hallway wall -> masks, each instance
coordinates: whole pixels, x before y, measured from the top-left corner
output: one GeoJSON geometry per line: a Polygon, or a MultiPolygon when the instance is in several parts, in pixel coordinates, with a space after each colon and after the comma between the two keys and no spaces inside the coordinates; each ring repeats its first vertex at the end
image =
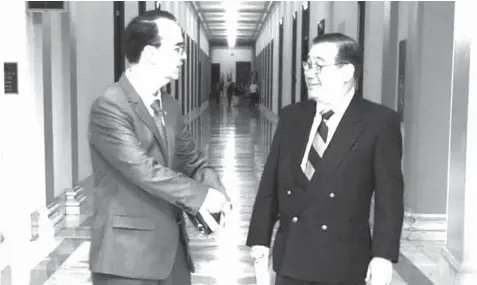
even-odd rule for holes
{"type": "MultiPolygon", "coordinates": [[[[0,88],[0,127],[2,135],[1,144],[2,162],[0,166],[0,230],[5,237],[5,243],[0,243],[0,249],[8,240],[8,236],[16,236],[16,241],[29,240],[31,229],[30,213],[45,203],[45,159],[43,119],[43,97],[38,93],[42,90],[41,79],[34,75],[42,75],[41,57],[39,52],[35,53],[35,49],[41,52],[41,30],[33,17],[25,15],[25,3],[21,1],[0,2],[0,18],[9,25],[0,25],[0,34],[6,39],[10,39],[11,44],[2,45],[0,56],[2,62],[18,62],[18,94],[4,94],[4,88],[0,88]]],[[[4,85],[4,71],[3,66],[0,70],[0,83],[4,85]]],[[[0,253],[0,264],[4,261],[5,255],[0,253]]]]}
{"type": "MultiPolygon", "coordinates": [[[[80,183],[86,179],[91,175],[91,166],[87,134],[88,130],[89,108],[96,97],[101,94],[106,87],[114,81],[114,54],[113,49],[114,45],[113,2],[108,2],[71,2],[71,10],[73,14],[72,23],[72,29],[76,32],[71,35],[76,37],[76,60],[77,90],[76,107],[74,102],[72,108],[76,108],[77,119],[76,125],[78,144],[78,180],[74,182],[80,183]],[[100,46],[97,42],[101,42],[100,46]]],[[[129,22],[127,18],[138,13],[137,3],[127,1],[125,7],[125,23],[129,22]]]]}
{"type": "MultiPolygon", "coordinates": [[[[12,138],[2,141],[0,152],[1,163],[0,198],[0,232],[27,240],[50,235],[64,224],[60,223],[67,213],[74,215],[80,211],[91,182],[91,169],[87,135],[89,109],[92,102],[114,79],[114,19],[113,2],[73,2],[65,2],[68,8],[63,12],[26,12],[24,2],[0,7],[3,22],[10,24],[0,27],[1,35],[11,39],[11,45],[3,45],[1,55],[2,62],[17,62],[19,69],[19,95],[5,95],[2,87],[0,99],[2,138],[12,138]],[[7,217],[15,217],[13,224],[7,217]],[[47,231],[48,226],[55,228],[47,231]]],[[[200,46],[205,54],[209,54],[208,41],[202,27],[198,27],[197,18],[194,11],[186,2],[162,2],[162,9],[171,9],[192,39],[196,41],[200,38],[200,46]]],[[[187,106],[185,113],[191,115],[203,109],[202,102],[190,99],[193,94],[187,94],[184,89],[179,95],[187,106]]],[[[139,13],[138,1],[126,1],[125,6],[125,25],[139,13]]],[[[195,77],[198,64],[194,64],[184,80],[195,77]]],[[[147,9],[154,9],[154,1],[146,1],[147,9]]],[[[199,93],[198,88],[190,86],[196,97],[199,93]]],[[[204,90],[208,86],[204,84],[200,87],[204,90]]],[[[173,95],[175,84],[171,84],[173,95]]]]}

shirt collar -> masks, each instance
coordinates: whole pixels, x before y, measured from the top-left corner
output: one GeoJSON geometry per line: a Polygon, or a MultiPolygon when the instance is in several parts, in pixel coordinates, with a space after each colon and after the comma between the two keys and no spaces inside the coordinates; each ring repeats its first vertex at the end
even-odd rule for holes
{"type": "Polygon", "coordinates": [[[150,108],[151,104],[157,99],[161,100],[160,101],[160,104],[162,104],[161,97],[161,93],[159,89],[156,94],[156,92],[152,92],[144,87],[149,85],[139,76],[130,69],[126,69],[125,74],[128,79],[133,87],[141,98],[147,108],[150,108]]]}
{"type": "MultiPolygon", "coordinates": [[[[334,105],[332,106],[331,110],[333,110],[334,114],[338,114],[340,117],[345,112],[349,105],[355,93],[355,89],[353,86],[342,98],[342,100],[341,100],[334,105]]],[[[327,109],[323,109],[323,105],[322,107],[317,101],[316,106],[316,114],[322,113],[323,111],[327,111],[327,109]]]]}

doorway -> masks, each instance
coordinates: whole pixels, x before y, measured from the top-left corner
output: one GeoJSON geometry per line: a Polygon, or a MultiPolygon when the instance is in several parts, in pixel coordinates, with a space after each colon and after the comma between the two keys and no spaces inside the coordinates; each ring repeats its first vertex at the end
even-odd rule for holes
{"type": "Polygon", "coordinates": [[[220,81],[221,72],[220,67],[220,63],[212,63],[211,66],[211,94],[217,102],[220,100],[220,94],[218,91],[217,85],[220,81]]]}
{"type": "Polygon", "coordinates": [[[138,9],[139,15],[142,15],[145,11],[146,13],[146,1],[138,1],[138,9]]]}
{"type": "Polygon", "coordinates": [[[293,15],[292,32],[292,69],[291,96],[291,102],[292,104],[296,102],[296,79],[297,81],[296,72],[296,67],[297,41],[297,11],[294,11],[293,15]]]}
{"type": "Polygon", "coordinates": [[[283,17],[282,17],[279,22],[279,33],[278,54],[278,58],[279,56],[278,65],[278,70],[279,74],[278,79],[278,111],[280,111],[282,107],[283,87],[283,74],[282,76],[283,70],[283,36],[284,32],[283,21],[283,17]]]}
{"type": "Polygon", "coordinates": [[[236,63],[236,86],[241,86],[242,82],[245,85],[249,83],[250,76],[251,70],[251,62],[247,61],[248,62],[243,62],[239,61],[237,62],[236,63]]]}
{"type": "MultiPolygon", "coordinates": [[[[202,104],[203,100],[203,93],[204,93],[202,89],[203,89],[202,82],[202,61],[201,59],[198,63],[198,79],[199,77],[198,84],[198,88],[197,105],[196,107],[198,107],[202,104]]],[[[202,58],[202,56],[199,57],[202,58]]]]}
{"type": "MultiPolygon", "coordinates": [[[[364,1],[358,1],[358,41],[364,56],[365,32],[365,22],[366,2],[364,1]]],[[[363,83],[363,75],[362,73],[358,80],[356,93],[361,99],[363,95],[363,93],[362,95],[363,83]]]]}
{"type": "MultiPolygon", "coordinates": [[[[301,53],[302,57],[302,61],[306,61],[307,59],[308,54],[309,50],[309,29],[310,7],[310,1],[307,1],[306,7],[302,5],[302,21],[301,25],[302,35],[302,49],[301,53]]],[[[300,101],[304,101],[308,99],[307,93],[307,89],[304,74],[305,73],[301,72],[301,78],[300,101]]]]}
{"type": "Polygon", "coordinates": [[[211,71],[212,69],[211,80],[212,87],[215,91],[216,85],[220,80],[220,64],[218,63],[212,63],[211,71]]]}
{"type": "Polygon", "coordinates": [[[122,43],[123,41],[125,25],[124,14],[124,1],[114,1],[113,7],[114,19],[114,75],[115,81],[118,81],[123,72],[125,68],[125,56],[122,43]]]}

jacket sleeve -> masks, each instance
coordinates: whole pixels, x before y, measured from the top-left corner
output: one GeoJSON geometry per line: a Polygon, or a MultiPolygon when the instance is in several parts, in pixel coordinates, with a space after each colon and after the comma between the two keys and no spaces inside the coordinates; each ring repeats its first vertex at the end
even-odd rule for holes
{"type": "Polygon", "coordinates": [[[117,103],[103,97],[99,97],[93,104],[90,112],[89,133],[90,146],[93,148],[119,172],[127,178],[132,183],[137,186],[137,191],[144,191],[154,196],[168,201],[191,213],[196,214],[203,202],[208,191],[208,187],[186,176],[160,164],[154,158],[149,156],[134,132],[131,118],[122,109],[117,103]]]}
{"type": "Polygon", "coordinates": [[[283,116],[280,117],[272,142],[268,156],[264,167],[257,194],[254,204],[246,244],[248,246],[261,245],[270,247],[273,230],[275,224],[277,220],[278,214],[277,183],[277,174],[280,151],[280,143],[283,131],[283,116]]]}
{"type": "Polygon", "coordinates": [[[375,210],[372,252],[374,257],[382,257],[394,263],[398,262],[400,244],[400,240],[404,213],[403,198],[404,186],[401,162],[402,158],[402,137],[400,127],[400,120],[394,112],[392,117],[390,115],[381,129],[375,148],[374,164],[375,190],[375,210]]]}

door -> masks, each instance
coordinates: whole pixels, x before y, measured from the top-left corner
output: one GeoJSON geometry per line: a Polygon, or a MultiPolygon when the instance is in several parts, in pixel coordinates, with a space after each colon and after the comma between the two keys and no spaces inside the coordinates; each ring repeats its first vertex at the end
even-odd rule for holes
{"type": "Polygon", "coordinates": [[[236,81],[235,79],[236,86],[240,86],[242,82],[245,85],[249,83],[249,81],[251,70],[251,62],[236,62],[236,81]]]}
{"type": "Polygon", "coordinates": [[[269,73],[270,78],[268,91],[269,97],[269,110],[273,111],[273,83],[274,75],[273,77],[274,63],[274,40],[272,39],[270,43],[269,63],[270,64],[269,73]]]}
{"type": "Polygon", "coordinates": [[[118,81],[121,75],[125,68],[125,56],[123,48],[123,41],[125,25],[124,14],[124,1],[114,1],[113,7],[114,19],[114,75],[115,81],[118,81]]]}
{"type": "Polygon", "coordinates": [[[146,1],[138,1],[138,9],[139,15],[142,15],[145,11],[146,13],[146,1]]]}
{"type": "MultiPolygon", "coordinates": [[[[366,2],[364,1],[358,1],[358,38],[359,44],[362,50],[364,56],[364,51],[365,45],[364,47],[365,37],[365,10],[366,2]]],[[[356,90],[356,94],[360,97],[362,97],[363,79],[363,74],[361,74],[360,78],[359,78],[356,90]]]]}
{"type": "Polygon", "coordinates": [[[297,12],[296,10],[293,14],[292,35],[292,42],[291,40],[292,47],[292,72],[291,93],[291,102],[292,104],[296,102],[296,83],[297,79],[296,75],[297,57],[296,59],[297,51],[297,12]]]}
{"type": "Polygon", "coordinates": [[[220,75],[221,73],[220,68],[220,64],[218,63],[213,63],[211,69],[212,72],[211,77],[211,83],[212,89],[215,93],[216,88],[216,84],[220,81],[220,75]]]}
{"type": "Polygon", "coordinates": [[[279,57],[278,64],[278,73],[279,71],[278,78],[278,110],[281,110],[282,106],[283,88],[283,74],[282,76],[283,70],[283,36],[284,32],[283,21],[283,17],[282,17],[279,22],[279,35],[278,56],[279,57]]]}
{"type": "MultiPolygon", "coordinates": [[[[198,62],[198,79],[199,77],[198,84],[198,91],[197,106],[195,107],[199,107],[203,101],[203,92],[204,94],[202,87],[203,89],[202,82],[202,60],[198,62]]],[[[202,56],[201,57],[202,59],[202,56]]]]}
{"type": "MultiPolygon", "coordinates": [[[[310,1],[306,1],[308,2],[306,6],[307,7],[302,6],[302,21],[301,25],[302,35],[302,61],[306,61],[307,59],[308,54],[309,50],[309,29],[310,7],[310,1]]],[[[303,101],[307,100],[308,96],[307,95],[307,89],[304,74],[302,71],[301,76],[301,86],[300,93],[301,91],[300,97],[301,101],[303,101]]]]}

